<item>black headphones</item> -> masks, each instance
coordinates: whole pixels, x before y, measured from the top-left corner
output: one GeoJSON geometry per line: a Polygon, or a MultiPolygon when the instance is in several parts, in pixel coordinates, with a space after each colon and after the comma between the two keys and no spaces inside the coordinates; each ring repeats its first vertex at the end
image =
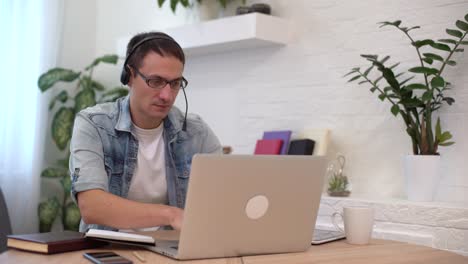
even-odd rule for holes
{"type": "Polygon", "coordinates": [[[157,36],[152,36],[144,38],[135,44],[128,54],[124,62],[123,67],[121,74],[120,80],[123,85],[127,85],[129,81],[130,77],[129,71],[127,71],[127,67],[128,67],[127,63],[131,57],[141,45],[147,42],[152,40],[159,39],[168,40],[174,43],[182,50],[180,46],[174,39],[167,35],[163,35],[161,34],[163,33],[158,33],[162,35],[157,36]]]}
{"type": "MultiPolygon", "coordinates": [[[[159,39],[168,40],[176,44],[180,49],[181,50],[183,50],[179,44],[172,38],[170,36],[166,35],[163,33],[158,33],[162,35],[156,36],[152,36],[144,38],[135,44],[128,54],[124,62],[122,71],[121,73],[120,80],[123,85],[127,85],[129,82],[130,76],[129,71],[127,71],[128,66],[127,64],[130,58],[141,45],[151,40],[159,39]]],[[[183,125],[182,130],[186,131],[187,122],[188,102],[187,97],[185,91],[185,89],[182,89],[184,95],[186,106],[183,125]]]]}

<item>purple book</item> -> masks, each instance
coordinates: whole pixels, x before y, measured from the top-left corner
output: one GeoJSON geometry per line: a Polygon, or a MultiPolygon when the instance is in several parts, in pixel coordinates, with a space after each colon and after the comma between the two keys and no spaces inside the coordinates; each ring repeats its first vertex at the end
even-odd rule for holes
{"type": "Polygon", "coordinates": [[[263,139],[279,139],[283,140],[283,143],[280,154],[282,155],[286,155],[288,151],[290,138],[291,136],[292,131],[290,130],[283,130],[281,131],[265,131],[263,135],[263,139]]]}

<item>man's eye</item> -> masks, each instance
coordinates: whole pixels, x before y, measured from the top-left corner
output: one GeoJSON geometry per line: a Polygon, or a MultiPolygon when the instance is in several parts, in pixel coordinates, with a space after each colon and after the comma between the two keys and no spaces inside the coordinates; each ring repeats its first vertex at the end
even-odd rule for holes
{"type": "Polygon", "coordinates": [[[160,86],[166,83],[165,82],[163,79],[159,78],[152,78],[154,79],[150,79],[149,82],[150,86],[160,86]]]}

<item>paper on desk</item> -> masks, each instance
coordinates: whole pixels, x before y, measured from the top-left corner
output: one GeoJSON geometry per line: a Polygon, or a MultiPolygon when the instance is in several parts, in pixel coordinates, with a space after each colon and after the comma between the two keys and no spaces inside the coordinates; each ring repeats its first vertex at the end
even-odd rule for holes
{"type": "Polygon", "coordinates": [[[121,232],[112,231],[95,229],[90,229],[85,233],[85,237],[106,240],[121,242],[129,242],[145,244],[150,244],[154,245],[155,241],[153,237],[137,234],[133,234],[121,232]]]}

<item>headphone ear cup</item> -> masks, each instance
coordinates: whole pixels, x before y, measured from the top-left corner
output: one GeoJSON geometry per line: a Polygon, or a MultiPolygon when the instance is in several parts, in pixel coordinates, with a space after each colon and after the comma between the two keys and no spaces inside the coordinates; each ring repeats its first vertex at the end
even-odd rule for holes
{"type": "Polygon", "coordinates": [[[129,82],[129,75],[126,68],[128,67],[124,66],[122,70],[120,78],[121,82],[123,85],[127,85],[129,82]]]}

